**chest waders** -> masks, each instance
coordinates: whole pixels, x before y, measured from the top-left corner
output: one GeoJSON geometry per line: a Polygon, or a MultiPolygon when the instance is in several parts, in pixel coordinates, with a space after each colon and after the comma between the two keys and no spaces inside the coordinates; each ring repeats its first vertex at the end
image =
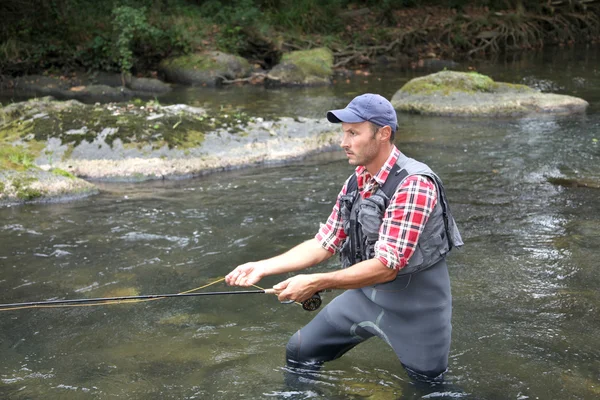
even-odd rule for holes
{"type": "Polygon", "coordinates": [[[435,184],[438,196],[436,205],[430,215],[408,264],[401,270],[393,281],[346,291],[334,299],[308,324],[292,336],[286,348],[288,366],[304,368],[318,368],[325,362],[338,358],[358,344],[376,335],[390,345],[411,377],[417,380],[430,380],[441,379],[447,367],[451,335],[451,322],[452,302],[448,272],[445,257],[452,247],[460,247],[463,243],[449,208],[441,180],[425,165],[401,154],[385,183],[369,199],[363,199],[357,191],[355,174],[347,182],[347,195],[340,198],[340,207],[344,229],[348,236],[340,251],[342,266],[346,267],[374,257],[374,245],[378,238],[378,231],[390,199],[404,179],[411,175],[423,175],[429,177],[435,184]]]}

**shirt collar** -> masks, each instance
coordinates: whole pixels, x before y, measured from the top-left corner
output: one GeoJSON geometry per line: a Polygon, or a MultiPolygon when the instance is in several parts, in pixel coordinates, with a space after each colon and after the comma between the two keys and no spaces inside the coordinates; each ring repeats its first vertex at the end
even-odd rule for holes
{"type": "Polygon", "coordinates": [[[392,150],[386,161],[380,170],[372,177],[367,170],[365,166],[358,166],[355,170],[358,180],[357,178],[358,185],[360,189],[372,178],[381,186],[386,180],[391,170],[396,163],[400,155],[399,149],[394,145],[392,150]]]}

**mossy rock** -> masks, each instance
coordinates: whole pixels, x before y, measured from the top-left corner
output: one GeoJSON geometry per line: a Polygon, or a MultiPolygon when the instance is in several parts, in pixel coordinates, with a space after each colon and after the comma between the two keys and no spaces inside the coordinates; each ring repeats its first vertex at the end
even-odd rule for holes
{"type": "Polygon", "coordinates": [[[396,110],[403,112],[430,115],[453,116],[519,116],[538,113],[567,114],[583,112],[589,104],[584,100],[571,96],[542,93],[524,85],[496,82],[489,77],[475,72],[466,72],[444,71],[411,80],[395,93],[391,101],[396,110]]]}
{"type": "Polygon", "coordinates": [[[37,202],[51,202],[84,197],[98,193],[97,187],[81,179],[73,177],[69,177],[42,170],[36,168],[32,168],[24,171],[0,170],[0,205],[5,204],[19,204],[37,202]]]}
{"type": "MultiPolygon", "coordinates": [[[[318,119],[282,117],[275,121],[266,121],[230,107],[208,113],[200,108],[183,105],[162,106],[156,102],[131,104],[88,105],[73,101],[45,101],[17,103],[0,109],[6,123],[0,127],[0,171],[43,173],[61,185],[73,184],[79,180],[75,177],[93,180],[136,181],[198,176],[213,172],[265,163],[283,162],[335,147],[339,133],[318,119]]],[[[14,192],[11,185],[5,184],[4,192],[14,192]]],[[[2,196],[5,201],[8,197],[17,199],[14,193],[2,196]]],[[[42,192],[39,200],[44,201],[48,196],[42,192]]],[[[28,198],[34,199],[37,194],[33,193],[28,198]]]]}
{"type": "Polygon", "coordinates": [[[214,52],[196,53],[165,60],[160,63],[160,70],[170,82],[191,85],[218,86],[223,80],[228,80],[244,78],[250,75],[251,67],[247,60],[238,56],[215,51],[214,52]]]}
{"type": "Polygon", "coordinates": [[[269,73],[267,79],[267,84],[273,86],[314,86],[331,84],[331,79],[333,72],[333,54],[328,48],[318,48],[316,49],[298,51],[285,54],[282,58],[281,63],[275,66],[269,73]]]}

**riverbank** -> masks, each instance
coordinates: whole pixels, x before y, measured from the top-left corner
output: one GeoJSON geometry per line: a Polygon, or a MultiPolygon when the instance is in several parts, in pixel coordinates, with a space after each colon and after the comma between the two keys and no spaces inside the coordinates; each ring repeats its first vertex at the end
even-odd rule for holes
{"type": "MultiPolygon", "coordinates": [[[[268,71],[280,63],[284,55],[294,51],[323,47],[332,50],[333,68],[363,68],[382,63],[403,66],[417,66],[429,60],[456,61],[500,53],[536,49],[551,45],[568,46],[577,43],[597,43],[600,39],[600,3],[595,1],[577,2],[554,2],[544,5],[526,1],[511,9],[502,4],[491,8],[483,2],[456,3],[455,7],[441,7],[427,1],[419,2],[418,7],[407,7],[386,2],[368,7],[362,3],[349,1],[342,7],[335,1],[290,3],[282,2],[277,7],[258,1],[221,2],[213,0],[196,7],[181,1],[155,1],[150,8],[141,0],[124,6],[90,3],[88,8],[80,7],[32,11],[27,8],[7,9],[16,25],[9,24],[0,33],[0,67],[4,79],[23,75],[40,74],[68,77],[73,71],[98,71],[122,73],[123,88],[130,74],[135,77],[166,78],[159,65],[165,60],[180,56],[213,51],[220,51],[241,56],[257,71],[268,71]],[[31,28],[26,31],[17,29],[19,21],[31,28]],[[54,21],[63,21],[60,27],[54,21]]],[[[11,1],[0,7],[10,7],[11,1]]]]}

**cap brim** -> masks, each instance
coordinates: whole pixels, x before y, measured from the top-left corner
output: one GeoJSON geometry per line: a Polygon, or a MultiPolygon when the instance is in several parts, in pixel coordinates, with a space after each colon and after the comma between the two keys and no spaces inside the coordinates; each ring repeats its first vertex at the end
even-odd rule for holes
{"type": "Polygon", "coordinates": [[[342,123],[340,122],[349,123],[357,123],[364,122],[365,120],[353,112],[347,109],[341,109],[337,110],[332,110],[327,112],[327,118],[329,122],[336,123],[342,123]]]}

